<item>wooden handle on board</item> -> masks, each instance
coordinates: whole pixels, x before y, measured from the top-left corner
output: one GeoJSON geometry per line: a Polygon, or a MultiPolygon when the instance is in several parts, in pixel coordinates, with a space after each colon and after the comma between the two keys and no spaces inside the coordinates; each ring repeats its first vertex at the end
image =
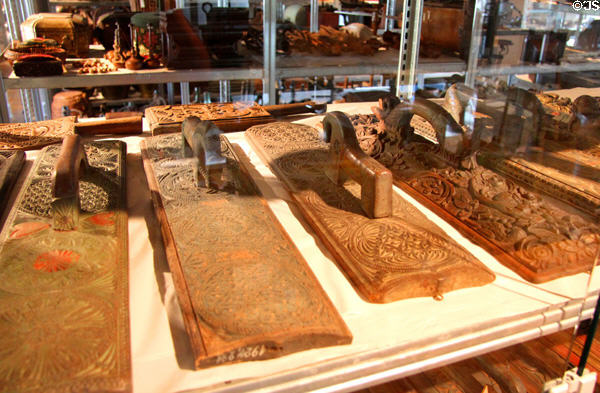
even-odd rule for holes
{"type": "Polygon", "coordinates": [[[306,102],[289,104],[275,105],[266,106],[262,107],[273,116],[276,117],[280,117],[288,115],[308,113],[315,113],[320,114],[326,112],[327,104],[318,104],[312,101],[306,102]]]}
{"type": "Polygon", "coordinates": [[[461,157],[468,151],[469,143],[461,127],[454,119],[450,113],[446,111],[443,107],[433,102],[423,98],[416,97],[408,101],[402,101],[393,108],[384,120],[386,131],[399,134],[399,139],[403,140],[409,137],[412,130],[410,123],[413,116],[417,115],[422,117],[429,122],[435,131],[437,140],[442,149],[456,156],[461,157]]]}
{"type": "Polygon", "coordinates": [[[335,184],[342,185],[347,176],[361,184],[361,205],[366,214],[371,218],[389,217],[392,213],[392,204],[393,192],[392,187],[393,179],[391,171],[361,150],[353,127],[349,119],[341,112],[335,111],[327,114],[323,120],[323,124],[326,137],[326,141],[330,143],[330,165],[325,171],[327,175],[335,184]]]}
{"type": "Polygon", "coordinates": [[[59,156],[55,165],[54,174],[52,184],[52,198],[51,209],[53,220],[53,228],[56,230],[73,230],[78,226],[80,206],[79,199],[79,180],[81,172],[86,170],[87,166],[87,160],[80,136],[76,135],[69,135],[64,138],[59,156]]]}
{"type": "Polygon", "coordinates": [[[142,133],[142,116],[140,115],[125,117],[79,123],[75,123],[75,133],[81,135],[91,135],[114,134],[138,134],[142,133]]]}

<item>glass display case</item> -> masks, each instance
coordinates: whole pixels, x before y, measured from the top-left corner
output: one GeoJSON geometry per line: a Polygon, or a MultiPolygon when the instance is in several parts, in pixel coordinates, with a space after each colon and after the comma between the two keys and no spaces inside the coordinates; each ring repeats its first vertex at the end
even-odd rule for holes
{"type": "MultiPolygon", "coordinates": [[[[1,80],[0,103],[3,124],[23,116],[25,121],[56,119],[76,128],[74,114],[96,117],[112,111],[147,112],[144,134],[117,138],[128,149],[120,182],[127,185],[123,240],[129,253],[129,302],[131,347],[120,348],[131,356],[129,379],[134,392],[352,391],[430,370],[576,326],[593,316],[600,288],[596,267],[600,253],[600,75],[600,26],[590,4],[511,0],[259,1],[133,0],[104,9],[106,2],[50,1],[49,7],[78,7],[78,14],[98,29],[88,58],[66,57],[62,75],[17,76],[9,66],[1,80]],[[303,343],[284,339],[228,347],[229,342],[259,335],[267,328],[298,322],[304,328],[329,317],[343,327],[334,333],[312,332],[303,343]],[[281,106],[310,102],[327,103],[327,112],[283,119],[281,106]],[[304,263],[303,269],[282,269],[281,278],[269,269],[288,251],[304,263]],[[186,281],[214,261],[226,266],[204,280],[186,281]],[[315,318],[299,314],[291,298],[308,299],[318,292],[320,304],[301,303],[315,318]],[[244,305],[259,301],[270,294],[264,315],[244,305]],[[236,129],[246,115],[266,124],[236,129]],[[256,255],[271,255],[263,269],[251,262],[256,255]],[[231,301],[231,293],[248,289],[241,301],[231,301]],[[209,119],[229,133],[222,134],[202,121],[209,119]],[[289,313],[288,319],[269,309],[272,304],[289,313]],[[245,249],[230,251],[228,244],[243,241],[245,249]],[[284,356],[248,361],[278,351],[284,356]],[[63,89],[81,89],[81,95],[63,94],[63,89]],[[193,114],[206,118],[183,122],[193,114]],[[341,345],[322,347],[327,339],[341,345]],[[264,279],[264,289],[251,284],[264,279]],[[296,352],[306,342],[313,348],[296,352]]],[[[47,234],[49,215],[31,224],[25,190],[7,204],[24,201],[24,209],[2,216],[7,224],[0,241],[22,241],[47,234]]],[[[3,1],[9,34],[14,41],[27,41],[19,26],[36,10],[34,3],[3,1]]],[[[49,161],[58,151],[28,153],[29,160],[42,156],[26,185],[49,182],[49,161]]],[[[82,215],[82,227],[104,234],[115,222],[111,214],[82,215]]],[[[59,247],[37,264],[56,262],[59,275],[80,259],[59,247]]],[[[54,127],[46,123],[32,130],[4,124],[5,129],[27,139],[54,127]]],[[[7,44],[4,56],[20,62],[19,46],[7,44]]],[[[94,146],[86,148],[102,158],[119,156],[94,146]]],[[[71,160],[88,165],[75,150],[71,160]]],[[[58,50],[45,41],[44,50],[58,50]]],[[[109,161],[106,172],[118,167],[109,161]]]]}

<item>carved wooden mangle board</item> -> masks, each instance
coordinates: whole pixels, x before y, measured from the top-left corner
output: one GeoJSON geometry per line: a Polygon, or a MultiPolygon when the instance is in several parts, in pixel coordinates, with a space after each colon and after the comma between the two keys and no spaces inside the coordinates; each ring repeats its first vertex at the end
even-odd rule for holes
{"type": "Polygon", "coordinates": [[[65,136],[74,134],[75,116],[70,116],[58,119],[26,123],[16,123],[0,124],[0,149],[18,149],[22,150],[33,149],[56,143],[62,141],[65,136]]]}
{"type": "Polygon", "coordinates": [[[22,188],[0,236],[0,392],[85,392],[127,391],[131,389],[128,300],[127,218],[125,202],[125,144],[116,140],[85,144],[89,166],[79,182],[81,210],[76,230],[62,231],[53,229],[52,208],[52,174],[61,146],[53,145],[42,150],[22,188]]]}
{"type": "Polygon", "coordinates": [[[360,188],[357,183],[347,182],[342,186],[337,186],[325,176],[324,170],[328,164],[328,144],[321,141],[317,130],[309,126],[287,123],[273,123],[249,128],[245,135],[262,158],[284,182],[302,213],[325,244],[356,289],[369,301],[383,303],[411,297],[432,296],[439,298],[446,292],[462,288],[484,285],[494,280],[494,274],[451,239],[414,207],[394,192],[393,198],[393,214],[389,217],[374,219],[367,218],[362,212],[359,200],[360,188]]]}
{"type": "Polygon", "coordinates": [[[0,216],[4,208],[7,204],[9,195],[13,185],[24,163],[25,155],[23,151],[0,151],[0,216]]]}
{"type": "Polygon", "coordinates": [[[459,169],[449,165],[439,158],[441,154],[437,145],[425,143],[409,143],[403,145],[389,135],[377,133],[376,120],[364,122],[363,115],[352,117],[361,146],[367,153],[392,170],[395,183],[489,251],[501,262],[529,281],[537,283],[576,273],[589,271],[600,244],[600,228],[593,217],[531,188],[520,185],[495,171],[507,173],[529,185],[547,188],[549,194],[573,199],[575,194],[565,195],[568,191],[546,174],[537,174],[528,167],[516,163],[505,165],[508,161],[494,162],[489,155],[482,160],[494,170],[477,165],[470,169],[459,169]],[[540,181],[533,182],[534,177],[540,181]]]}
{"type": "Polygon", "coordinates": [[[580,162],[570,160],[569,157],[537,149],[532,149],[521,155],[507,156],[487,153],[479,155],[478,160],[488,167],[521,183],[527,185],[569,204],[590,214],[600,217],[600,170],[600,166],[596,168],[588,166],[580,162]]]}
{"type": "Polygon", "coordinates": [[[161,224],[168,259],[187,330],[190,336],[196,367],[205,367],[219,364],[271,358],[310,348],[350,343],[352,337],[345,324],[298,251],[280,226],[248,175],[240,169],[238,160],[248,160],[240,149],[222,140],[222,154],[227,158],[223,176],[226,185],[219,190],[196,186],[191,160],[183,160],[181,133],[154,137],[141,143],[144,165],[157,215],[161,224]]]}
{"type": "Polygon", "coordinates": [[[212,103],[208,104],[200,104],[156,106],[146,109],[145,114],[153,135],[175,132],[179,132],[181,128],[181,124],[185,118],[193,116],[197,117],[203,120],[211,121],[224,131],[241,130],[245,129],[245,125],[250,120],[250,125],[263,123],[272,121],[273,117],[265,109],[258,105],[250,105],[246,103],[212,103]]]}

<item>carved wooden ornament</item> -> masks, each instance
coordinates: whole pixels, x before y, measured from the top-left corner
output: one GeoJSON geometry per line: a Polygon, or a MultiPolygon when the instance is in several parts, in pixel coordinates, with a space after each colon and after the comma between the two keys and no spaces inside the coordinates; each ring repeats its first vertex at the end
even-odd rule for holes
{"type": "Polygon", "coordinates": [[[72,137],[64,146],[52,145],[42,150],[22,188],[0,236],[0,371],[0,392],[126,392],[131,390],[131,370],[128,305],[127,220],[125,201],[125,145],[118,141],[89,142],[81,149],[77,135],[72,137]],[[89,166],[79,179],[72,172],[80,161],[72,158],[81,157],[84,150],[89,166]],[[55,169],[63,179],[52,180],[55,169]],[[53,204],[53,194],[63,202],[53,204]]]}
{"type": "Polygon", "coordinates": [[[186,119],[184,132],[150,138],[141,143],[144,165],[157,215],[161,224],[169,264],[194,354],[197,368],[229,363],[272,358],[305,349],[351,343],[352,335],[296,248],[283,230],[240,163],[248,160],[241,149],[222,138],[218,151],[214,152],[214,137],[219,134],[211,122],[186,119]],[[209,156],[210,149],[214,166],[201,159],[209,156]],[[219,166],[219,156],[226,159],[225,167],[219,166]]]}
{"type": "MultiPolygon", "coordinates": [[[[488,250],[501,262],[529,281],[540,283],[564,276],[589,270],[600,246],[600,230],[593,217],[536,190],[532,186],[544,188],[555,197],[565,196],[565,200],[572,202],[586,200],[593,204],[594,200],[570,192],[555,179],[537,175],[531,169],[517,163],[511,164],[487,154],[479,156],[478,161],[490,166],[493,170],[481,166],[472,155],[462,160],[454,158],[438,145],[427,142],[406,141],[400,131],[382,132],[373,116],[368,121],[362,116],[351,116],[361,145],[374,158],[391,170],[394,176],[394,183],[449,222],[464,234],[488,250]],[[509,174],[524,186],[501,174],[509,174]]],[[[386,121],[396,116],[393,109],[386,121]]],[[[412,116],[412,113],[402,112],[402,116],[412,116]]],[[[403,118],[402,122],[406,125],[409,119],[403,118]]]]}
{"type": "Polygon", "coordinates": [[[61,142],[64,137],[68,135],[74,134],[75,116],[71,116],[58,119],[26,123],[16,123],[0,124],[0,149],[14,149],[25,150],[38,148],[55,143],[61,142]]]}
{"type": "Polygon", "coordinates": [[[146,109],[145,114],[153,135],[175,132],[180,132],[181,128],[181,124],[186,118],[194,116],[200,119],[212,121],[220,128],[225,131],[232,130],[238,126],[237,130],[243,130],[244,125],[246,120],[260,121],[265,122],[271,121],[272,118],[270,114],[260,106],[252,103],[213,103],[211,104],[201,104],[154,106],[146,109]]]}
{"type": "Polygon", "coordinates": [[[440,299],[444,293],[462,288],[484,285],[493,281],[496,276],[468,253],[414,207],[395,193],[392,194],[392,211],[390,217],[371,219],[364,213],[361,202],[361,186],[353,180],[338,186],[327,177],[326,171],[331,162],[330,145],[321,140],[318,130],[304,125],[278,122],[249,128],[246,132],[246,137],[260,156],[285,184],[306,219],[330,251],[355,288],[370,302],[384,303],[412,297],[433,296],[440,299]]]}
{"type": "Polygon", "coordinates": [[[197,117],[202,120],[211,121],[224,132],[235,131],[242,131],[254,125],[275,121],[275,117],[306,113],[323,113],[326,109],[326,104],[319,104],[311,101],[300,103],[265,106],[247,102],[199,104],[155,106],[146,109],[145,114],[153,135],[175,132],[179,132],[181,123],[188,117],[197,117]]]}

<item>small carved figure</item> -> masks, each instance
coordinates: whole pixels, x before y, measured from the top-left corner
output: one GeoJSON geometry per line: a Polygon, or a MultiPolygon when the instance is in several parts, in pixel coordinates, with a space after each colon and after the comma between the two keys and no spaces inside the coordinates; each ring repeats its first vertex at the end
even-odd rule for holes
{"type": "Polygon", "coordinates": [[[218,188],[222,184],[221,179],[223,170],[226,164],[226,159],[221,154],[221,147],[220,136],[223,132],[210,121],[203,121],[196,117],[187,117],[182,124],[182,153],[187,157],[191,148],[192,155],[197,162],[196,170],[194,176],[197,185],[200,185],[200,177],[204,176],[204,184],[209,188],[218,188]]]}

